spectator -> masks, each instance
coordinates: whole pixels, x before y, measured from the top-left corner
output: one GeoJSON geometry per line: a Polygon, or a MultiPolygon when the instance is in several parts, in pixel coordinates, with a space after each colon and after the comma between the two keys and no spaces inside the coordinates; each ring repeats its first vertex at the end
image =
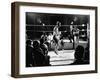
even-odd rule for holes
{"type": "Polygon", "coordinates": [[[45,43],[44,45],[44,40],[42,39],[40,39],[40,47],[43,51],[43,54],[46,55],[47,55],[48,51],[48,47],[45,43]]]}
{"type": "Polygon", "coordinates": [[[45,62],[45,54],[44,56],[43,51],[40,47],[40,42],[38,41],[34,41],[33,44],[33,53],[35,62],[35,66],[43,66],[45,62]]]}
{"type": "Polygon", "coordinates": [[[75,55],[75,59],[74,63],[71,63],[75,65],[76,64],[87,64],[87,63],[84,59],[84,47],[80,45],[78,45],[75,51],[74,57],[75,55]]]}
{"type": "Polygon", "coordinates": [[[33,50],[31,44],[31,40],[27,40],[26,43],[26,67],[32,67],[34,64],[32,54],[33,50]]]}
{"type": "Polygon", "coordinates": [[[45,32],[43,32],[42,36],[41,34],[41,39],[44,39],[42,40],[47,41],[47,36],[45,32]]]}
{"type": "Polygon", "coordinates": [[[85,50],[84,60],[85,59],[89,64],[89,58],[90,60],[89,56],[90,58],[90,52],[89,43],[89,39],[86,47],[85,50]]]}
{"type": "Polygon", "coordinates": [[[50,59],[49,61],[50,57],[48,54],[48,46],[45,44],[44,43],[43,39],[40,39],[40,47],[43,51],[43,53],[45,56],[45,64],[43,65],[47,66],[50,65],[50,59]]]}

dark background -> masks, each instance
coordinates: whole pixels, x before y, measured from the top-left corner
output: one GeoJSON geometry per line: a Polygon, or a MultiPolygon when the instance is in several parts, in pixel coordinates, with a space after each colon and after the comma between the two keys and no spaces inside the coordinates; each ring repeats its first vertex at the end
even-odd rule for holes
{"type": "MultiPolygon", "coordinates": [[[[58,29],[60,30],[58,31],[62,31],[69,30],[70,27],[68,26],[63,26],[64,25],[71,25],[72,20],[74,23],[72,24],[76,25],[80,25],[89,23],[89,15],[80,15],[66,14],[58,14],[44,13],[38,13],[30,12],[26,12],[26,33],[28,37],[29,38],[33,39],[37,38],[41,38],[39,37],[43,34],[42,33],[46,31],[47,33],[48,35],[48,33],[53,31],[54,26],[55,26],[57,21],[60,21],[62,26],[58,29]],[[50,26],[45,26],[48,25],[50,26]]],[[[80,26],[79,28],[81,28],[80,26]]],[[[84,28],[86,28],[85,26],[84,28]]]]}

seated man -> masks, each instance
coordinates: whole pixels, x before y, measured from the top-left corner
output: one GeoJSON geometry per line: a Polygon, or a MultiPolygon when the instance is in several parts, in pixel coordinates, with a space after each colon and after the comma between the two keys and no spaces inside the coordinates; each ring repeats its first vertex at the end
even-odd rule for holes
{"type": "Polygon", "coordinates": [[[53,34],[51,33],[49,33],[47,37],[48,48],[50,49],[53,41],[53,34]]]}
{"type": "Polygon", "coordinates": [[[50,65],[50,56],[48,54],[48,46],[44,43],[43,39],[40,39],[40,47],[43,51],[43,53],[45,56],[45,64],[43,65],[47,66],[50,65]]]}
{"type": "Polygon", "coordinates": [[[43,51],[40,47],[40,42],[38,41],[34,41],[33,44],[33,54],[34,58],[35,66],[43,66],[45,62],[45,54],[44,56],[43,51]]]}
{"type": "Polygon", "coordinates": [[[89,63],[85,61],[84,58],[84,47],[80,45],[78,45],[75,51],[74,58],[75,56],[75,60],[72,64],[72,65],[81,64],[87,64],[89,63]]]}
{"type": "Polygon", "coordinates": [[[31,40],[27,40],[26,43],[26,67],[30,67],[34,66],[34,61],[33,60],[34,58],[32,56],[33,50],[31,44],[32,43],[31,40]]]}

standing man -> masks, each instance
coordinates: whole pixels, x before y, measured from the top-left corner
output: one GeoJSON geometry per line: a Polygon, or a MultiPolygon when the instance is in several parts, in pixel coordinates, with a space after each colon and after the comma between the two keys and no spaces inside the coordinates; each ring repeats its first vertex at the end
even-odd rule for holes
{"type": "Polygon", "coordinates": [[[54,51],[58,56],[58,52],[59,42],[60,36],[59,27],[61,27],[61,22],[57,21],[56,24],[56,25],[53,30],[53,39],[55,43],[55,47],[54,51]]]}

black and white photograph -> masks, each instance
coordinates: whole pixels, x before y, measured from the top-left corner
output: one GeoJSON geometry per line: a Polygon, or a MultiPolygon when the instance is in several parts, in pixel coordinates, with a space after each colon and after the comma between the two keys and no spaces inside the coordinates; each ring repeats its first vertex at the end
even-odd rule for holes
{"type": "Polygon", "coordinates": [[[25,13],[26,19],[26,35],[25,33],[26,39],[26,67],[31,67],[48,66],[53,66],[74,65],[82,65],[89,64],[90,60],[90,55],[89,57],[90,51],[90,46],[89,48],[90,40],[90,16],[88,15],[69,14],[59,14],[41,13],[27,12],[25,13]]]}
{"type": "Polygon", "coordinates": [[[36,3],[32,3],[16,2],[12,4],[12,76],[17,77],[31,77],[48,76],[76,74],[91,73],[97,73],[97,7],[90,6],[66,5],[48,4],[36,3]]]}

